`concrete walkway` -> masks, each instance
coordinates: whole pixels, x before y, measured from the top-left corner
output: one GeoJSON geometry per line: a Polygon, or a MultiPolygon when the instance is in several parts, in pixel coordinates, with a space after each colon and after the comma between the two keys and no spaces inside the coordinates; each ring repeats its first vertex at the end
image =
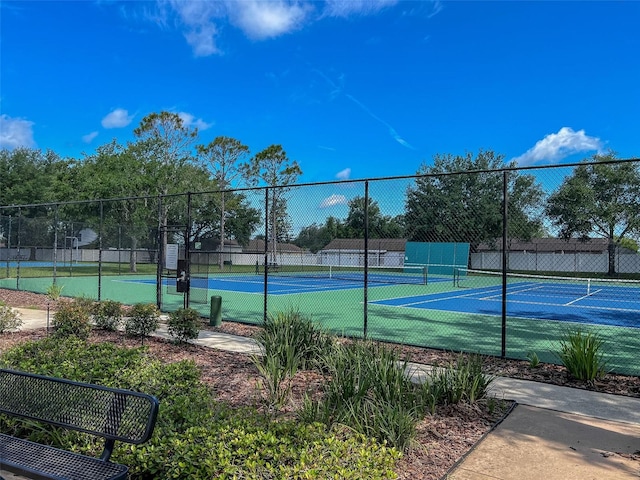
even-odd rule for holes
{"type": "MultiPolygon", "coordinates": [[[[640,479],[640,398],[625,397],[503,377],[497,377],[492,384],[492,393],[496,398],[515,401],[519,404],[510,415],[491,432],[453,469],[448,478],[458,480],[597,480],[640,479]]],[[[245,353],[259,353],[258,345],[250,338],[202,330],[194,343],[212,348],[245,353]]],[[[23,328],[35,328],[46,327],[46,312],[27,309],[18,309],[24,322],[23,328]]],[[[412,375],[424,376],[429,367],[412,365],[412,375]]],[[[161,328],[156,334],[168,337],[166,329],[161,328]]]]}

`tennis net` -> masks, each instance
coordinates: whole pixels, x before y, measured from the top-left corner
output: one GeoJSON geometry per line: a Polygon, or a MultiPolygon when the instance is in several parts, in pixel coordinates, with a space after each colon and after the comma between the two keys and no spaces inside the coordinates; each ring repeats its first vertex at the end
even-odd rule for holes
{"type": "MultiPolygon", "coordinates": [[[[532,296],[557,297],[578,297],[597,296],[603,298],[632,301],[640,303],[640,281],[628,279],[611,279],[580,277],[549,276],[508,272],[506,275],[508,294],[524,294],[532,296]]],[[[501,286],[503,282],[503,272],[488,271],[459,268],[454,276],[455,285],[459,287],[472,288],[480,288],[501,286]]]]}
{"type": "MultiPolygon", "coordinates": [[[[364,266],[343,266],[318,264],[314,265],[279,265],[271,264],[267,266],[268,276],[307,278],[322,280],[330,280],[365,283],[365,271],[364,266]]],[[[367,273],[366,282],[393,284],[427,284],[427,267],[422,265],[393,267],[385,266],[370,266],[367,273]]],[[[262,266],[261,273],[265,273],[262,266]]]]}

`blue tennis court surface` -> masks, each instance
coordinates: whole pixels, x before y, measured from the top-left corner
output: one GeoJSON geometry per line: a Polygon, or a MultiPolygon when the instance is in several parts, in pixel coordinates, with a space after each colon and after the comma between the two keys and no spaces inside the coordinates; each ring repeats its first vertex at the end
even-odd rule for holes
{"type": "MultiPolygon", "coordinates": [[[[324,277],[282,276],[274,275],[268,277],[268,294],[281,295],[307,293],[314,293],[328,291],[362,289],[364,284],[362,278],[342,278],[336,277],[332,278],[324,277]]],[[[264,294],[264,275],[229,275],[207,278],[192,277],[190,282],[191,288],[207,288],[211,290],[217,290],[259,294],[264,294]]],[[[380,277],[369,283],[369,287],[397,285],[399,281],[389,278],[380,277]]],[[[134,280],[123,280],[129,282],[151,284],[156,285],[156,279],[138,279],[134,280]]],[[[163,283],[167,286],[175,286],[175,279],[165,279],[163,283]]]]}
{"type": "MultiPolygon", "coordinates": [[[[522,282],[509,284],[507,291],[507,317],[537,319],[640,328],[640,289],[631,287],[594,287],[589,290],[585,288],[567,289],[565,285],[559,285],[522,282]]],[[[492,286],[479,288],[459,289],[454,291],[389,299],[371,302],[371,304],[402,308],[428,309],[461,313],[502,316],[502,286],[492,286]]]]}

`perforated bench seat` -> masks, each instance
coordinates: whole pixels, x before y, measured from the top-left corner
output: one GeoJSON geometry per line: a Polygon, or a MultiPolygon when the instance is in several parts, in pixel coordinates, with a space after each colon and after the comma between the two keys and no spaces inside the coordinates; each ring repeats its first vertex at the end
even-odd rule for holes
{"type": "Polygon", "coordinates": [[[42,422],[104,438],[104,448],[100,458],[87,456],[0,433],[0,479],[3,470],[34,479],[73,480],[121,480],[127,478],[128,467],[109,461],[116,440],[137,445],[145,442],[151,437],[156,421],[159,403],[156,398],[142,393],[3,369],[0,369],[0,414],[42,422]]]}
{"type": "Polygon", "coordinates": [[[3,468],[17,474],[25,474],[37,479],[104,480],[118,480],[127,478],[128,467],[118,464],[101,460],[97,458],[81,455],[5,435],[0,433],[0,456],[2,460],[3,468]]]}

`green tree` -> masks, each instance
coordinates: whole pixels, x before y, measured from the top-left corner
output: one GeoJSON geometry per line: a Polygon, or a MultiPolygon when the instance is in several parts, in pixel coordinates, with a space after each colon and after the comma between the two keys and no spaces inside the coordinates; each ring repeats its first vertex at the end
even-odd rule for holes
{"type": "MultiPolygon", "coordinates": [[[[134,133],[138,140],[138,152],[146,156],[148,164],[156,167],[154,172],[159,195],[186,191],[186,185],[180,181],[185,179],[179,175],[180,168],[193,160],[192,147],[197,138],[198,129],[185,124],[181,117],[175,113],[163,111],[159,113],[152,113],[144,117],[134,133]]],[[[167,243],[167,234],[166,230],[169,213],[169,202],[163,202],[160,215],[163,232],[161,241],[164,250],[167,243]]]]}
{"type": "MultiPolygon", "coordinates": [[[[86,158],[82,166],[82,175],[87,178],[86,187],[83,193],[87,198],[117,199],[103,202],[102,211],[104,224],[103,228],[115,235],[127,237],[126,245],[130,248],[130,272],[137,272],[137,262],[136,253],[142,241],[150,236],[151,226],[157,224],[157,205],[155,198],[157,187],[152,165],[146,162],[145,156],[138,154],[136,143],[124,147],[114,141],[97,148],[96,153],[86,158]]],[[[122,246],[121,239],[111,239],[115,245],[122,246]]],[[[99,211],[95,218],[96,227],[99,220],[99,211]]],[[[108,237],[104,236],[103,241],[107,241],[108,237]]]]}
{"type": "Polygon", "coordinates": [[[576,167],[573,172],[549,198],[546,207],[546,213],[559,230],[559,234],[563,239],[578,236],[586,239],[592,234],[609,240],[608,251],[609,257],[608,274],[615,275],[615,254],[616,246],[629,237],[640,232],[640,167],[637,162],[619,162],[613,152],[602,155],[597,154],[576,167]]]}
{"type": "MultiPolygon", "coordinates": [[[[61,189],[65,183],[61,177],[71,162],[70,160],[64,160],[51,150],[45,152],[35,149],[19,148],[14,150],[2,149],[0,151],[0,205],[6,206],[11,205],[21,205],[45,203],[60,200],[70,200],[74,197],[65,196],[61,189]]],[[[28,215],[28,210],[23,210],[23,214],[28,215]]]]}
{"type": "MultiPolygon", "coordinates": [[[[383,215],[377,202],[369,197],[368,214],[368,228],[369,238],[397,238],[402,236],[403,230],[401,221],[401,217],[394,217],[383,215]]],[[[344,238],[364,238],[365,230],[365,197],[358,196],[349,201],[349,211],[346,220],[344,221],[342,230],[344,238]]]]}
{"type": "Polygon", "coordinates": [[[255,208],[251,207],[245,197],[241,194],[236,194],[227,202],[227,215],[226,222],[227,230],[232,238],[242,245],[247,245],[253,233],[260,223],[260,211],[255,208]]]}
{"type": "Polygon", "coordinates": [[[325,232],[326,230],[324,226],[313,223],[312,225],[302,228],[293,243],[301,248],[310,250],[313,253],[315,253],[323,248],[326,244],[324,241],[325,232]]]}
{"type": "Polygon", "coordinates": [[[330,215],[326,220],[324,225],[319,225],[315,223],[302,229],[294,241],[297,246],[307,249],[314,253],[320,250],[330,243],[334,238],[344,238],[347,236],[345,227],[341,221],[330,215]]]}
{"type": "MultiPolygon", "coordinates": [[[[503,235],[503,173],[497,170],[516,165],[504,165],[504,157],[491,151],[481,151],[474,157],[470,152],[463,156],[436,155],[432,166],[421,166],[414,186],[407,191],[404,221],[406,238],[413,241],[452,242],[469,242],[473,252],[480,243],[493,243],[503,235]]],[[[543,197],[543,190],[532,176],[510,171],[508,175],[509,219],[508,230],[520,239],[528,239],[541,230],[542,224],[538,209],[543,197]]]]}
{"type": "Polygon", "coordinates": [[[619,237],[616,237],[616,242],[620,247],[628,249],[633,251],[637,253],[639,250],[639,246],[637,241],[631,238],[624,238],[620,239],[619,237]]]}
{"type": "Polygon", "coordinates": [[[55,208],[51,205],[36,205],[75,199],[76,183],[73,174],[74,160],[60,158],[56,153],[50,150],[43,152],[37,149],[19,148],[14,150],[0,149],[0,205],[6,206],[15,205],[31,205],[13,209],[4,208],[1,212],[0,233],[10,245],[17,245],[17,239],[20,235],[22,246],[52,246],[55,237],[54,232],[55,208]]]}
{"type": "MultiPolygon", "coordinates": [[[[250,206],[244,194],[238,191],[225,191],[225,213],[224,211],[225,238],[232,238],[242,245],[246,245],[260,222],[260,211],[250,206]]],[[[192,195],[192,241],[210,240],[213,245],[220,237],[222,218],[222,208],[215,181],[209,180],[216,192],[192,195]]],[[[211,192],[213,188],[208,188],[207,191],[211,192]]]]}
{"type": "Polygon", "coordinates": [[[206,145],[198,145],[197,150],[199,157],[211,171],[217,183],[220,190],[220,208],[219,249],[220,253],[219,258],[219,268],[223,269],[223,254],[225,242],[226,210],[225,200],[226,192],[235,180],[241,178],[243,168],[246,168],[246,163],[241,162],[249,155],[249,148],[238,140],[230,137],[222,136],[218,136],[213,141],[206,145]]]}
{"type": "Polygon", "coordinates": [[[289,186],[295,183],[298,177],[303,173],[297,161],[290,160],[281,145],[271,145],[254,156],[247,165],[242,168],[243,175],[249,184],[256,185],[263,183],[270,187],[269,211],[270,217],[268,234],[271,245],[271,261],[277,262],[277,243],[279,236],[279,229],[286,231],[287,227],[286,220],[288,216],[287,211],[286,193],[290,190],[289,186]]]}

